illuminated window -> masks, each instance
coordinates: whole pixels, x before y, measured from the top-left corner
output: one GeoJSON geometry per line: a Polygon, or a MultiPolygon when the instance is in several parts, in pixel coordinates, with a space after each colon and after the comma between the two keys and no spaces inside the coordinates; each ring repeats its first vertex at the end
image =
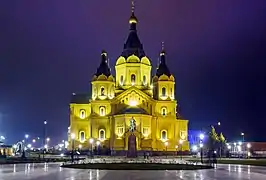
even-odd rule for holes
{"type": "Polygon", "coordinates": [[[164,107],[161,109],[161,113],[163,116],[167,115],[167,109],[168,108],[164,107]]]}
{"type": "Polygon", "coordinates": [[[100,129],[99,132],[99,139],[101,140],[105,140],[105,130],[104,129],[100,129]]]}
{"type": "Polygon", "coordinates": [[[99,108],[100,116],[105,116],[106,115],[106,111],[105,107],[102,106],[99,108]]]}
{"type": "Polygon", "coordinates": [[[101,96],[104,96],[105,95],[105,91],[104,87],[101,87],[101,96]]]}
{"type": "Polygon", "coordinates": [[[85,119],[86,115],[86,111],[83,109],[81,110],[80,111],[80,117],[81,119],[85,119]]]}
{"type": "Polygon", "coordinates": [[[162,130],[161,133],[161,139],[163,140],[167,140],[167,131],[166,130],[162,130]]]}
{"type": "Polygon", "coordinates": [[[146,136],[149,134],[148,131],[148,127],[144,127],[143,130],[143,135],[146,136]]]}
{"type": "Polygon", "coordinates": [[[123,75],[121,75],[120,78],[120,84],[123,85],[124,81],[123,75]]]}
{"type": "Polygon", "coordinates": [[[131,77],[131,81],[132,85],[134,85],[136,80],[136,78],[135,74],[132,74],[131,77]]]}
{"type": "Polygon", "coordinates": [[[143,77],[143,84],[146,85],[147,81],[145,74],[143,77]]]}
{"type": "Polygon", "coordinates": [[[80,142],[84,142],[85,140],[85,132],[84,131],[80,131],[79,134],[79,138],[80,142]]]}
{"type": "Polygon", "coordinates": [[[124,128],[122,127],[118,127],[118,135],[123,135],[124,132],[124,128]]]}
{"type": "Polygon", "coordinates": [[[166,88],[164,86],[162,89],[162,96],[165,97],[166,95],[166,88]]]}

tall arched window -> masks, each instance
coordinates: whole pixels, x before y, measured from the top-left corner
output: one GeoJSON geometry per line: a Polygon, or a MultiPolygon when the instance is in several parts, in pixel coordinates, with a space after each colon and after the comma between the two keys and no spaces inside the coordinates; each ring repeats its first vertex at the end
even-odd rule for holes
{"type": "Polygon", "coordinates": [[[104,106],[102,106],[99,108],[99,112],[100,116],[105,116],[106,114],[106,110],[104,106]]]}
{"type": "Polygon", "coordinates": [[[162,130],[161,133],[161,139],[163,140],[167,140],[167,131],[166,130],[162,130]]]}
{"type": "Polygon", "coordinates": [[[161,113],[163,116],[167,115],[167,109],[168,108],[164,107],[161,109],[161,113]]]}
{"type": "Polygon", "coordinates": [[[166,95],[166,88],[164,86],[162,89],[162,96],[165,97],[166,95]]]}
{"type": "Polygon", "coordinates": [[[105,94],[105,88],[103,87],[101,87],[101,96],[104,96],[105,94]]]}
{"type": "Polygon", "coordinates": [[[99,139],[101,140],[105,140],[105,130],[104,129],[100,129],[99,132],[99,139]]]}
{"type": "Polygon", "coordinates": [[[124,81],[123,75],[121,75],[120,78],[120,85],[123,85],[124,81]]]}
{"type": "Polygon", "coordinates": [[[145,74],[143,77],[143,84],[146,85],[147,81],[145,74]]]}
{"type": "Polygon", "coordinates": [[[84,131],[80,131],[79,134],[79,138],[80,142],[84,142],[85,140],[85,132],[84,131]]]}
{"type": "Polygon", "coordinates": [[[137,75],[133,74],[131,76],[131,81],[132,85],[134,85],[136,80],[136,76],[137,75]]]}
{"type": "Polygon", "coordinates": [[[81,119],[85,119],[86,115],[86,111],[83,109],[81,109],[80,112],[80,117],[81,119]]]}

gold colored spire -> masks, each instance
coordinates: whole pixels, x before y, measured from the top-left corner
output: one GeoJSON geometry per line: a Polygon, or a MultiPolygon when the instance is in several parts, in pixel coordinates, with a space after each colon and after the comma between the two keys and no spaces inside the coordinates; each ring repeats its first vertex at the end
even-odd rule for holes
{"type": "Polygon", "coordinates": [[[129,20],[130,25],[131,24],[135,23],[133,24],[137,24],[138,21],[136,17],[135,16],[134,11],[135,13],[135,1],[133,0],[131,0],[131,16],[129,20]]]}
{"type": "Polygon", "coordinates": [[[134,13],[135,7],[135,1],[133,0],[131,0],[131,9],[132,13],[134,13]]]}
{"type": "Polygon", "coordinates": [[[161,45],[162,47],[162,49],[160,55],[160,56],[165,55],[165,44],[163,40],[161,45]]]}

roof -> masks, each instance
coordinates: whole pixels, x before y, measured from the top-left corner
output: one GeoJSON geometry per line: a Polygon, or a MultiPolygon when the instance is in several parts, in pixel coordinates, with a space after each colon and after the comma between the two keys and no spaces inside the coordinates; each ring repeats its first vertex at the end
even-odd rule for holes
{"type": "Polygon", "coordinates": [[[96,73],[94,74],[97,76],[104,74],[104,75],[108,77],[109,76],[111,75],[111,70],[108,64],[107,53],[104,51],[102,51],[101,58],[101,62],[98,68],[97,69],[96,73]]]}
{"type": "Polygon", "coordinates": [[[125,108],[116,114],[146,114],[147,115],[148,114],[144,109],[137,107],[129,107],[125,108]]]}
{"type": "Polygon", "coordinates": [[[89,103],[90,98],[88,94],[81,94],[81,93],[79,94],[73,93],[71,97],[71,101],[70,103],[82,104],[86,104],[89,103]]]}
{"type": "Polygon", "coordinates": [[[156,73],[157,76],[159,77],[164,74],[168,76],[168,77],[171,76],[170,70],[169,69],[166,63],[166,59],[165,52],[162,52],[160,56],[160,63],[156,73]]]}
{"type": "Polygon", "coordinates": [[[133,11],[132,14],[130,18],[130,20],[135,19],[135,21],[130,21],[130,29],[128,37],[125,44],[124,45],[123,51],[121,55],[121,56],[125,57],[125,59],[134,54],[140,58],[144,57],[145,55],[145,54],[142,43],[141,43],[137,33],[137,19],[133,11]]]}
{"type": "Polygon", "coordinates": [[[12,145],[0,145],[0,148],[12,148],[12,145]]]}

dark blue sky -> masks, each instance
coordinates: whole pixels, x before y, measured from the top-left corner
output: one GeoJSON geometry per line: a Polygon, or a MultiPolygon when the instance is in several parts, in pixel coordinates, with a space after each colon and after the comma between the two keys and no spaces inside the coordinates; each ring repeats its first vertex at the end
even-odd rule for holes
{"type": "MultiPolygon", "coordinates": [[[[139,20],[138,28],[140,37],[146,52],[155,67],[160,49],[161,41],[165,42],[166,50],[168,55],[167,62],[176,79],[176,96],[180,101],[183,116],[190,120],[190,129],[197,129],[206,128],[211,124],[221,120],[224,135],[233,138],[238,138],[241,131],[246,132],[246,138],[252,140],[266,140],[266,115],[265,110],[266,94],[266,0],[232,0],[219,1],[207,0],[203,1],[171,0],[136,0],[136,14],[139,20]]],[[[0,134],[7,136],[9,142],[19,139],[26,133],[36,136],[42,136],[42,123],[45,118],[48,122],[48,135],[60,139],[66,136],[66,131],[69,123],[68,118],[68,104],[72,92],[90,92],[90,81],[99,64],[101,50],[105,49],[108,53],[112,66],[122,51],[123,45],[128,33],[128,19],[130,15],[130,0],[115,0],[111,1],[103,0],[74,0],[48,0],[42,1],[26,0],[0,1],[0,134]]]]}

